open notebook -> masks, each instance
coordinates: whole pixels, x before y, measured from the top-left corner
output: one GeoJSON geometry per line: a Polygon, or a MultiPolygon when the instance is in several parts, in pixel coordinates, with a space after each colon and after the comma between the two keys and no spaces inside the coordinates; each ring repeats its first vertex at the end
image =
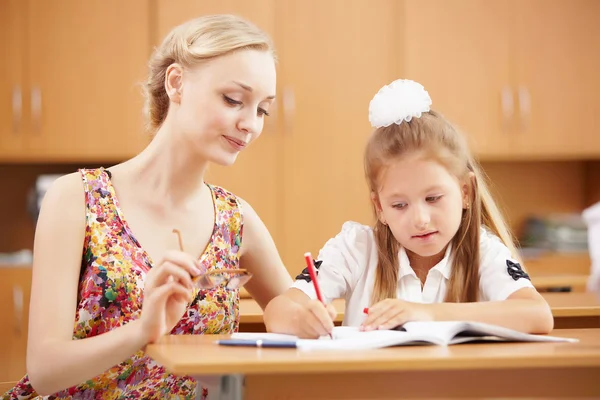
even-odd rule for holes
{"type": "Polygon", "coordinates": [[[476,341],[495,342],[577,342],[577,339],[540,335],[527,334],[502,327],[483,323],[473,322],[433,321],[435,322],[410,322],[394,330],[380,330],[365,332],[360,331],[355,327],[335,327],[332,334],[333,338],[325,337],[317,339],[300,339],[291,335],[267,333],[234,333],[229,341],[218,341],[222,345],[252,346],[267,347],[291,347],[303,350],[362,350],[404,345],[439,345],[444,346],[476,341]]]}

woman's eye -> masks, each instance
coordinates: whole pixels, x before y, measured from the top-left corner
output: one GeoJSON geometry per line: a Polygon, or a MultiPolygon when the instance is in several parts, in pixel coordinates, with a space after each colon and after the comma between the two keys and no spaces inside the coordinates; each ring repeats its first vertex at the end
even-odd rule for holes
{"type": "Polygon", "coordinates": [[[406,205],[405,203],[400,203],[396,204],[393,204],[392,207],[396,209],[403,209],[407,206],[406,205]]]}
{"type": "Polygon", "coordinates": [[[270,114],[264,109],[259,107],[258,110],[259,117],[260,116],[269,116],[270,114]]]}
{"type": "Polygon", "coordinates": [[[243,103],[240,101],[238,101],[231,98],[225,95],[223,95],[225,102],[231,105],[240,105],[243,103]]]}

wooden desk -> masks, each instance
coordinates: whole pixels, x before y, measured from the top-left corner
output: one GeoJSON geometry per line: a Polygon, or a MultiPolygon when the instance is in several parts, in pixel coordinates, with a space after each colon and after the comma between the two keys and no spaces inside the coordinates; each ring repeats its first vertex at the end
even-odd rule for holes
{"type": "Polygon", "coordinates": [[[531,275],[531,280],[537,290],[541,292],[560,289],[568,290],[570,292],[585,292],[588,279],[589,279],[589,275],[585,274],[554,274],[538,273],[531,275]]]}
{"type": "Polygon", "coordinates": [[[207,336],[180,335],[163,337],[159,343],[147,346],[147,354],[174,374],[195,376],[200,381],[214,385],[213,396],[220,386],[228,396],[210,398],[255,400],[284,398],[289,400],[310,399],[375,399],[439,397],[448,398],[479,397],[600,397],[600,329],[554,331],[554,335],[581,339],[579,343],[514,343],[468,344],[449,346],[407,346],[364,351],[323,351],[305,352],[293,349],[270,349],[219,347],[214,341],[228,336],[207,336]]]}
{"type": "MultiPolygon", "coordinates": [[[[555,320],[555,328],[565,329],[566,328],[600,328],[600,299],[591,293],[574,293],[541,293],[552,308],[552,312],[555,320]]],[[[240,299],[240,331],[245,332],[265,332],[265,327],[263,321],[263,311],[253,299],[240,299]]],[[[345,305],[343,300],[336,300],[332,303],[338,312],[335,323],[341,325],[344,315],[345,305]]]]}
{"type": "MultiPolygon", "coordinates": [[[[244,324],[248,325],[255,324],[263,324],[263,312],[259,305],[252,299],[240,299],[239,307],[240,311],[240,324],[244,324]]],[[[338,314],[335,321],[341,323],[344,317],[345,303],[343,299],[339,299],[332,302],[334,306],[338,312],[338,314]]]]}
{"type": "Polygon", "coordinates": [[[578,293],[574,292],[572,293],[542,293],[542,294],[551,307],[556,329],[595,328],[600,328],[600,298],[594,294],[588,292],[578,293]]]}

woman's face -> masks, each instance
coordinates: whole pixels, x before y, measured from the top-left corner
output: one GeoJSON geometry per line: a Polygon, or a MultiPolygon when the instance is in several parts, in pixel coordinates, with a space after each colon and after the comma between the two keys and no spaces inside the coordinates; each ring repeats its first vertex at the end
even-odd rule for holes
{"type": "Polygon", "coordinates": [[[274,100],[276,89],[276,77],[275,62],[270,52],[258,50],[240,50],[211,60],[206,63],[192,69],[182,69],[178,66],[169,68],[179,68],[167,76],[167,88],[170,98],[176,130],[182,135],[184,145],[196,152],[202,159],[222,165],[232,165],[239,153],[261,134],[265,119],[274,100]]]}

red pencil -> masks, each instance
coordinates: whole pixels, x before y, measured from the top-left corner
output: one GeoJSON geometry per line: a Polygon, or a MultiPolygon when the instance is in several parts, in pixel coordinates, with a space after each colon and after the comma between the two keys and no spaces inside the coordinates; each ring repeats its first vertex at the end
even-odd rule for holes
{"type": "MultiPolygon", "coordinates": [[[[314,262],[311,253],[307,251],[304,255],[307,267],[309,274],[314,286],[317,298],[321,303],[325,304],[320,289],[317,278],[317,274],[314,266],[314,262]]],[[[331,332],[329,335],[332,338],[331,332]]]]}

